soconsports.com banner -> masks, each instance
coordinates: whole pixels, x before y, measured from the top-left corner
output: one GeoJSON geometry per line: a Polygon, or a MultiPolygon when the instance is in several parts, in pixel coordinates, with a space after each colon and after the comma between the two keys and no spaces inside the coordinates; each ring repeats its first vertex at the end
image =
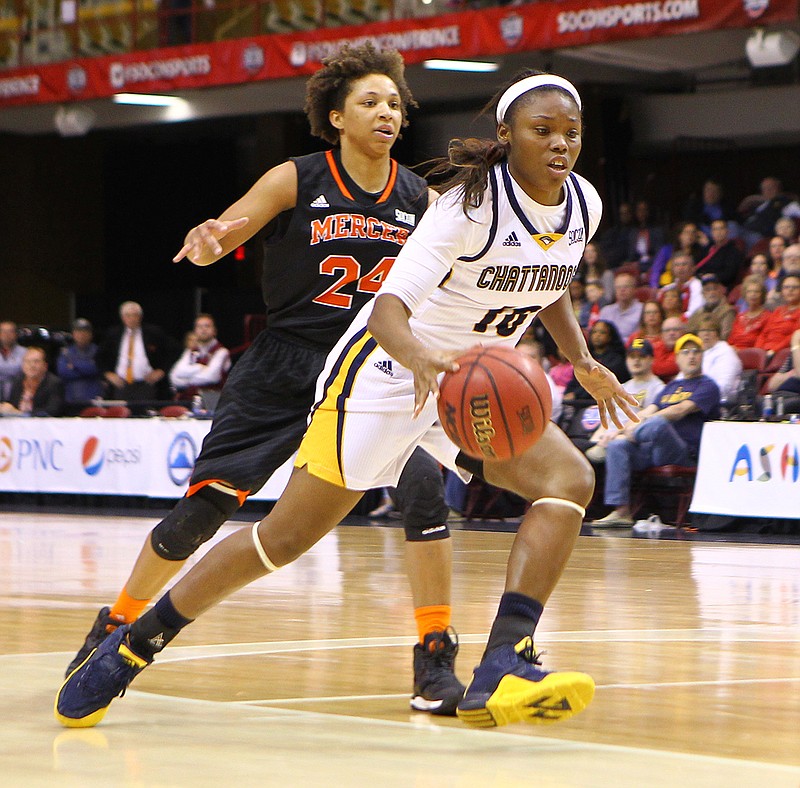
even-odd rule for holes
{"type": "Polygon", "coordinates": [[[711,422],[704,426],[693,499],[690,508],[691,512],[748,517],[767,517],[787,519],[800,519],[800,425],[776,423],[711,422]]]}
{"type": "Polygon", "coordinates": [[[370,40],[399,49],[408,64],[431,58],[469,58],[558,48],[721,29],[768,25],[797,20],[799,0],[654,0],[642,2],[594,2],[590,0],[564,0],[560,2],[539,2],[513,7],[499,7],[423,19],[396,20],[355,27],[328,28],[292,34],[272,35],[79,60],[0,72],[0,108],[6,106],[105,98],[117,92],[162,92],[291,77],[314,72],[323,58],[343,44],[370,40]]]}

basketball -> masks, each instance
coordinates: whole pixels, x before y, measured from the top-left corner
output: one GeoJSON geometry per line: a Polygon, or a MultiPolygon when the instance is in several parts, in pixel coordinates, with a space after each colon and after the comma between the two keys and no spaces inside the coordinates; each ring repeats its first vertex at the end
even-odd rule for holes
{"type": "Polygon", "coordinates": [[[543,433],[551,416],[552,404],[551,391],[543,369],[534,359],[520,351],[505,347],[479,347],[468,351],[456,360],[459,365],[459,371],[445,373],[439,387],[438,414],[446,435],[465,453],[475,458],[490,461],[502,461],[520,455],[536,443],[543,433]]]}

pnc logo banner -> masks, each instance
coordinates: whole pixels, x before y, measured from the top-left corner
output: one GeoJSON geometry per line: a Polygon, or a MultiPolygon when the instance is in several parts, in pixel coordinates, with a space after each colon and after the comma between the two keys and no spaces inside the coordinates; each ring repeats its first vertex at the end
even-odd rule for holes
{"type": "Polygon", "coordinates": [[[11,439],[6,436],[0,436],[0,473],[5,473],[9,471],[12,466],[13,460],[13,448],[11,439]]]}

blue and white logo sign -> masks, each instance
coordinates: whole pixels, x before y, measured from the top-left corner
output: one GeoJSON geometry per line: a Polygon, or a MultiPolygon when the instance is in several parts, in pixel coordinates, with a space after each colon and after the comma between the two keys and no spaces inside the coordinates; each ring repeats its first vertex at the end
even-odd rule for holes
{"type": "Polygon", "coordinates": [[[183,485],[191,476],[197,456],[197,447],[192,437],[186,432],[180,432],[173,440],[168,450],[167,457],[167,468],[171,481],[177,486],[183,485]]]}

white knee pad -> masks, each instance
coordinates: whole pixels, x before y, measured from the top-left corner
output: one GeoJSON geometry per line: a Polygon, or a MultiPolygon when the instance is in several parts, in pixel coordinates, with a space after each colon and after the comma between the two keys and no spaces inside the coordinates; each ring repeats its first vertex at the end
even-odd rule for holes
{"type": "Polygon", "coordinates": [[[261,521],[257,521],[252,527],[251,532],[254,545],[260,559],[265,568],[270,572],[274,572],[278,570],[278,567],[268,557],[260,541],[258,533],[258,528],[261,521]]]}

